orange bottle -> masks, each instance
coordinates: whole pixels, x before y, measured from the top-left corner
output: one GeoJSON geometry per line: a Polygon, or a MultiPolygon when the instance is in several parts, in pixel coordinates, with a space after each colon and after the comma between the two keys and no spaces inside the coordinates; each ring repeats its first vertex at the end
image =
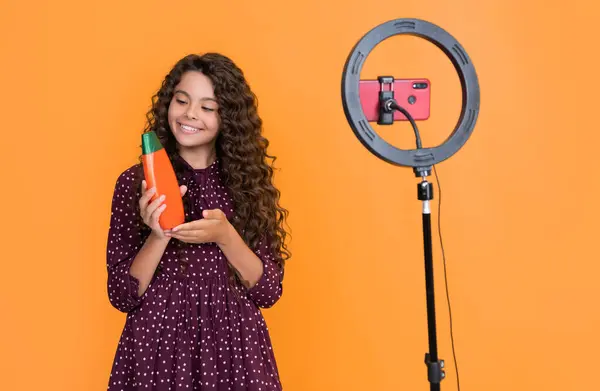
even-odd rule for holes
{"type": "Polygon", "coordinates": [[[159,217],[159,224],[163,230],[171,229],[185,221],[184,210],[179,185],[171,162],[163,146],[154,131],[150,131],[142,134],[142,160],[145,179],[147,183],[147,190],[156,187],[156,191],[151,200],[154,200],[161,195],[167,195],[163,203],[167,205],[159,217]]]}

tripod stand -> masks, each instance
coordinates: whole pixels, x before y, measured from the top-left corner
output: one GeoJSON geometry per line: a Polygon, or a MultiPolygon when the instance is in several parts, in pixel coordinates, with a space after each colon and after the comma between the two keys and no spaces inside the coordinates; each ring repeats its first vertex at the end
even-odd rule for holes
{"type": "MultiPolygon", "coordinates": [[[[416,18],[401,18],[389,20],[371,29],[355,44],[346,60],[342,76],[342,102],[345,115],[354,134],[366,149],[384,161],[397,166],[412,167],[417,177],[423,180],[418,186],[418,197],[423,203],[423,230],[429,346],[429,351],[425,356],[431,390],[440,390],[440,383],[445,377],[444,370],[444,361],[438,358],[437,348],[431,231],[431,215],[428,202],[433,199],[433,187],[427,180],[431,170],[435,170],[435,164],[444,161],[454,155],[467,141],[471,135],[478,117],[480,100],[480,92],[478,79],[473,62],[459,42],[450,34],[435,24],[416,18]],[[385,91],[382,85],[387,84],[393,87],[395,78],[388,76],[378,78],[381,85],[379,100],[379,118],[377,123],[381,125],[391,125],[394,121],[393,115],[395,110],[402,112],[410,122],[415,132],[417,144],[417,149],[406,150],[395,147],[379,136],[371,126],[364,109],[371,107],[372,103],[368,93],[361,94],[361,72],[366,59],[374,48],[384,40],[396,35],[409,35],[423,38],[441,49],[453,64],[458,74],[462,89],[462,108],[458,122],[447,139],[440,145],[423,149],[415,121],[406,111],[395,102],[393,90],[385,91]]],[[[408,104],[415,104],[417,98],[411,95],[406,97],[408,104]]],[[[412,89],[421,89],[421,83],[414,83],[412,89]]]]}
{"type": "Polygon", "coordinates": [[[428,379],[431,391],[440,391],[440,382],[445,378],[444,365],[444,360],[438,360],[436,323],[434,282],[433,263],[431,228],[431,212],[429,203],[433,198],[433,185],[427,181],[427,177],[430,173],[430,168],[424,169],[415,168],[414,170],[416,175],[421,175],[422,180],[418,185],[418,199],[422,201],[422,219],[425,269],[426,291],[429,350],[425,355],[425,361],[428,371],[428,379]]]}
{"type": "MultiPolygon", "coordinates": [[[[427,312],[429,352],[425,354],[425,361],[428,371],[428,379],[431,391],[440,391],[440,383],[445,377],[443,360],[438,360],[435,304],[433,262],[431,228],[431,219],[430,202],[433,198],[433,185],[426,179],[431,173],[432,166],[419,166],[413,168],[415,175],[423,179],[418,185],[418,198],[422,203],[422,219],[425,271],[427,312]]],[[[422,144],[418,128],[411,114],[396,102],[393,89],[394,77],[390,76],[379,76],[378,80],[381,86],[379,94],[379,114],[378,125],[389,125],[393,124],[394,111],[398,111],[405,115],[410,122],[415,133],[417,150],[422,150],[422,144]],[[389,90],[383,89],[386,84],[391,85],[389,90]]]]}

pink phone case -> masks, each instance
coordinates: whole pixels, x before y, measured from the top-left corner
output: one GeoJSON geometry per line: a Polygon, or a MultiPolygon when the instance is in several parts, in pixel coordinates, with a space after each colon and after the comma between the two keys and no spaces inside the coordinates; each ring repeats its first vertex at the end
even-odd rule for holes
{"type": "MultiPolygon", "coordinates": [[[[393,84],[394,88],[394,98],[399,105],[409,112],[415,121],[428,119],[430,115],[430,91],[431,85],[429,79],[396,79],[393,84]],[[425,88],[415,88],[415,84],[422,84],[423,83],[427,84],[425,88]],[[415,103],[409,103],[409,99],[415,103]]],[[[362,108],[366,117],[369,122],[377,122],[379,115],[379,92],[381,89],[381,85],[378,80],[359,80],[359,92],[362,108]]],[[[398,111],[394,113],[394,121],[407,121],[407,117],[398,111]]],[[[390,84],[383,84],[384,91],[390,90],[390,84]]]]}

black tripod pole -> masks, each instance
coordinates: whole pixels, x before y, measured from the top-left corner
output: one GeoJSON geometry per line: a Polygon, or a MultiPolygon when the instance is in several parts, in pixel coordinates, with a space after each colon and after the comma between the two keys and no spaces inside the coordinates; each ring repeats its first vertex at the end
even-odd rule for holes
{"type": "MultiPolygon", "coordinates": [[[[422,217],[426,284],[426,295],[428,330],[429,352],[425,356],[425,363],[428,369],[428,379],[431,391],[440,391],[440,382],[445,377],[443,360],[438,360],[436,327],[435,306],[434,281],[432,247],[430,202],[433,198],[433,185],[427,181],[427,176],[431,175],[432,166],[418,166],[412,168],[416,176],[423,179],[418,186],[418,199],[422,201],[423,205],[422,217]]],[[[379,96],[379,116],[378,125],[392,125],[394,120],[393,115],[395,110],[402,112],[409,120],[414,129],[417,141],[417,149],[423,148],[416,123],[409,112],[397,104],[394,98],[394,92],[392,87],[388,90],[383,89],[385,84],[393,86],[394,78],[390,76],[379,76],[378,79],[381,85],[379,96]]],[[[428,154],[420,155],[427,158],[428,154]]]]}
{"type": "Polygon", "coordinates": [[[433,198],[433,185],[425,178],[430,174],[431,167],[425,169],[416,167],[415,172],[416,176],[421,176],[422,180],[418,185],[418,199],[422,201],[422,216],[425,266],[427,317],[428,327],[429,353],[425,353],[425,361],[428,371],[428,379],[431,391],[440,391],[440,382],[445,378],[444,367],[444,360],[438,360],[436,323],[433,263],[430,202],[433,198]]]}

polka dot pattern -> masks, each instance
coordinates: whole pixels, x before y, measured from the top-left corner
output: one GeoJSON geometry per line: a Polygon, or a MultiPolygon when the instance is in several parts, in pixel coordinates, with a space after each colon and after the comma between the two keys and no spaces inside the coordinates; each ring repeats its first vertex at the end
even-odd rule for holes
{"type": "MultiPolygon", "coordinates": [[[[134,187],[134,177],[142,172],[139,164],[124,171],[117,180],[113,197],[107,249],[108,295],[110,303],[117,309],[128,315],[117,348],[108,385],[108,391],[152,390],[161,391],[197,390],[236,391],[269,391],[282,389],[268,329],[260,309],[273,306],[281,297],[283,272],[269,252],[267,242],[262,243],[254,251],[264,264],[264,272],[257,284],[250,289],[239,286],[232,289],[228,282],[227,260],[215,243],[185,244],[180,251],[189,266],[183,272],[177,259],[176,239],[171,240],[149,287],[140,298],[137,293],[139,283],[129,272],[133,259],[143,244],[147,234],[136,228],[133,207],[141,195],[139,189],[134,187]]],[[[179,157],[186,168],[182,180],[188,187],[191,209],[186,217],[188,221],[200,218],[203,209],[221,208],[230,219],[233,215],[232,199],[219,181],[219,161],[204,169],[194,169],[179,157]]]]}

